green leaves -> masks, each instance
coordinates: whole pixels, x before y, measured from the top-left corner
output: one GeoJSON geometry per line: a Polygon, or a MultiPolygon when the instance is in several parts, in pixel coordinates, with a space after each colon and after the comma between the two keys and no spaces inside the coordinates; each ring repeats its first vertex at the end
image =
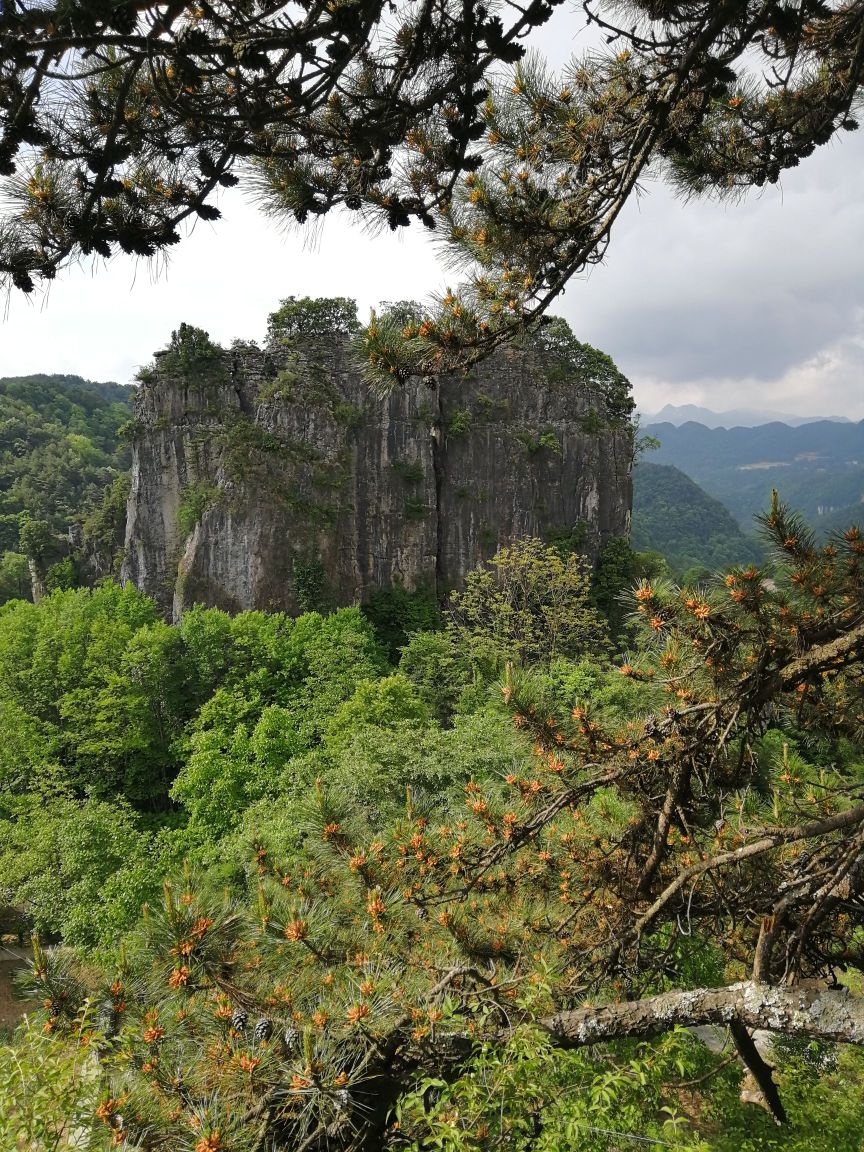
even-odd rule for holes
{"type": "Polygon", "coordinates": [[[469,573],[463,592],[453,592],[449,606],[450,624],[457,638],[483,666],[500,667],[507,662],[530,664],[552,660],[557,656],[575,656],[602,652],[607,643],[606,623],[591,603],[588,561],[575,553],[565,555],[535,539],[525,539],[498,551],[488,564],[469,573]]]}
{"type": "Polygon", "coordinates": [[[254,757],[248,731],[242,724],[234,730],[210,729],[197,733],[192,737],[190,755],[172,787],[171,796],[186,809],[199,837],[217,839],[230,829],[245,809],[262,796],[266,788],[266,776],[254,757]]]}
{"type": "Polygon", "coordinates": [[[354,300],[342,297],[324,298],[303,297],[298,299],[292,296],[282,301],[279,308],[268,317],[268,329],[271,339],[289,342],[298,337],[329,339],[337,335],[357,333],[360,327],[357,317],[357,306],[354,300]]]}
{"type": "Polygon", "coordinates": [[[504,1047],[480,1041],[456,1079],[427,1078],[399,1101],[396,1113],[402,1135],[409,1140],[411,1152],[432,1149],[490,1152],[494,1149],[557,1151],[563,1147],[579,1152],[614,1152],[629,1145],[685,1148],[707,1152],[709,1146],[687,1124],[667,1086],[670,1079],[681,1078],[701,1062],[696,1043],[683,1032],[673,1032],[657,1045],[620,1045],[595,1057],[582,1052],[563,1053],[552,1048],[542,1033],[525,1026],[515,1028],[504,1047]]]}
{"type": "Polygon", "coordinates": [[[91,1050],[72,1041],[67,1043],[59,1042],[43,1032],[39,1023],[26,1016],[8,1043],[0,1043],[0,1146],[8,1149],[37,1148],[50,1152],[61,1149],[81,1132],[90,1128],[99,1097],[100,1081],[97,1063],[91,1050]]]}
{"type": "Polygon", "coordinates": [[[413,722],[419,727],[428,719],[428,712],[407,678],[398,673],[378,680],[363,680],[358,684],[353,696],[336,710],[326,729],[325,742],[328,748],[337,747],[350,739],[357,730],[367,726],[378,728],[389,728],[406,721],[413,722]]]}
{"type": "Polygon", "coordinates": [[[176,865],[177,860],[145,830],[139,817],[124,804],[62,798],[32,796],[22,800],[0,820],[0,902],[27,907],[39,932],[61,933],[68,942],[88,946],[110,943],[139,916],[141,905],[158,890],[161,872],[176,865]]]}

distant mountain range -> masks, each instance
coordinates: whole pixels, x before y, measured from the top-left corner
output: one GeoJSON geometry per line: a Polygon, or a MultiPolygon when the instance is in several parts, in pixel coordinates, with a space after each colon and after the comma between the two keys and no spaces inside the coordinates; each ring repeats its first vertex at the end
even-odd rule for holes
{"type": "Polygon", "coordinates": [[[839,416],[809,417],[798,416],[773,411],[741,408],[717,412],[694,404],[678,405],[667,404],[660,412],[651,415],[641,414],[642,424],[668,423],[678,426],[691,421],[712,429],[719,428],[753,427],[766,424],[779,422],[793,427],[824,421],[835,423],[851,423],[848,418],[839,416]]]}
{"type": "Polygon", "coordinates": [[[660,448],[647,457],[652,464],[677,467],[729,510],[746,534],[752,530],[753,515],[768,508],[772,489],[776,489],[783,501],[803,513],[820,534],[864,520],[864,421],[857,423],[824,420],[792,427],[782,423],[770,423],[755,427],[711,428],[692,421],[679,426],[669,422],[647,424],[642,431],[660,440],[660,448]]]}

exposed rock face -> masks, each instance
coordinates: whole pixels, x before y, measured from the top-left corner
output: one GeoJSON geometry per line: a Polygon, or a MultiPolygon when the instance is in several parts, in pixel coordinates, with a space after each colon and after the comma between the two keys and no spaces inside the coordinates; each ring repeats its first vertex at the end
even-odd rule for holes
{"type": "Polygon", "coordinates": [[[174,617],[196,602],[236,610],[256,608],[297,611],[308,605],[311,583],[323,584],[337,604],[354,603],[395,582],[444,594],[501,544],[523,536],[574,535],[590,555],[607,539],[629,531],[632,430],[606,427],[602,401],[578,380],[562,380],[547,372],[537,353],[502,351],[463,378],[445,378],[435,390],[415,381],[381,401],[368,393],[354,364],[346,337],[305,342],[302,348],[238,346],[203,363],[178,368],[176,356],[160,355],[137,400],[123,577],[154,597],[174,617]]]}

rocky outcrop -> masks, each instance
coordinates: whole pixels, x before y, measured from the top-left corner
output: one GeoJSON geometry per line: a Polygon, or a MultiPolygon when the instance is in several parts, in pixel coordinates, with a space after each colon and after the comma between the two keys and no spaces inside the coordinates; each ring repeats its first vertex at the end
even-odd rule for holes
{"type": "Polygon", "coordinates": [[[624,534],[630,528],[632,429],[607,422],[601,397],[577,379],[548,371],[539,353],[503,350],[463,377],[441,379],[434,390],[416,380],[383,400],[369,394],[355,365],[348,339],[338,337],[264,348],[241,344],[196,360],[162,352],[142,382],[132,428],[133,460],[123,577],[151,595],[174,617],[196,602],[236,610],[255,608],[300,611],[319,593],[345,605],[395,583],[443,594],[504,542],[526,535],[572,537],[592,555],[607,538],[624,534]]]}

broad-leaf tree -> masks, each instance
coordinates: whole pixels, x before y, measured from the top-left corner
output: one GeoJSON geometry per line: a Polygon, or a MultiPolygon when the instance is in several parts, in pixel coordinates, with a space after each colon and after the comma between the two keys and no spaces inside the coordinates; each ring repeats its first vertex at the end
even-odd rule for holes
{"type": "Polygon", "coordinates": [[[565,554],[535,538],[528,538],[500,548],[487,565],[481,565],[468,574],[463,591],[453,591],[448,606],[449,625],[460,648],[488,667],[508,661],[519,665],[531,665],[558,658],[600,654],[608,642],[608,625],[590,599],[590,566],[586,558],[572,550],[565,554]]]}

